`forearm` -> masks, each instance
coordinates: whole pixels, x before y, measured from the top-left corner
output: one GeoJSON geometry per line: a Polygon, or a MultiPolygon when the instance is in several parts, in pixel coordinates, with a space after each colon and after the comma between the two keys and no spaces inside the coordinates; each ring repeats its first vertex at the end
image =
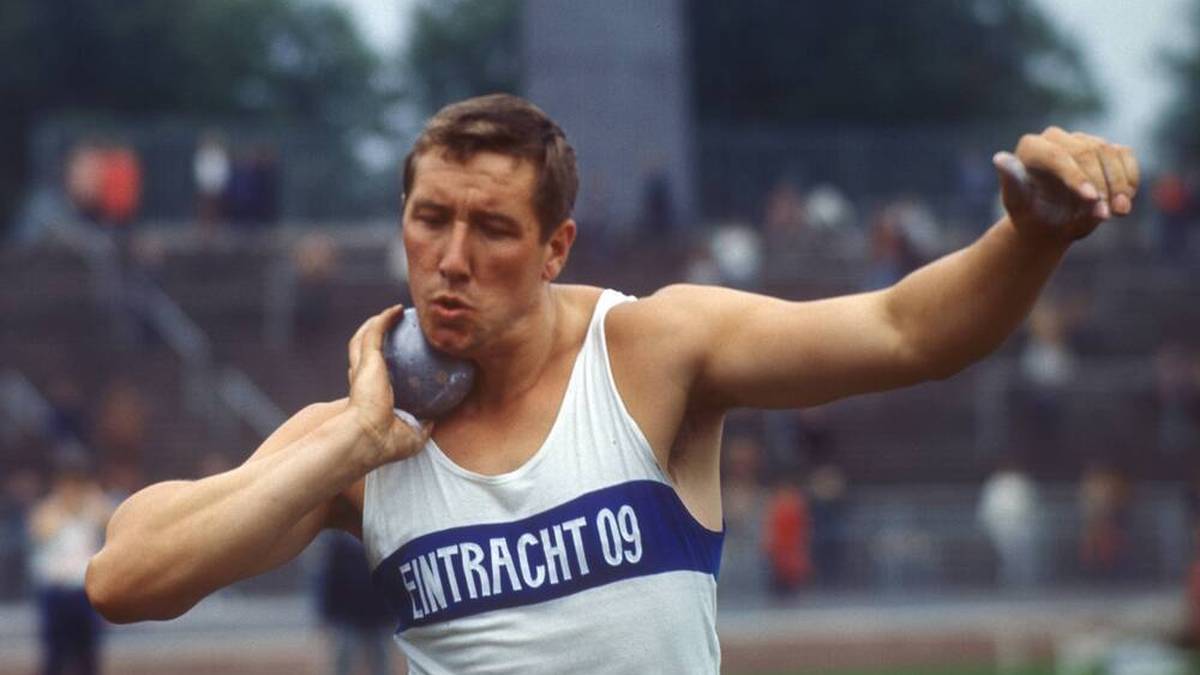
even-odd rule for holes
{"type": "Polygon", "coordinates": [[[88,570],[88,592],[106,613],[119,620],[175,617],[213,591],[282,563],[301,549],[321,529],[325,505],[370,469],[369,456],[353,423],[344,415],[337,415],[276,452],[256,458],[231,471],[197,481],[157,484],[131,497],[113,516],[104,549],[94,558],[88,570]]]}
{"type": "Polygon", "coordinates": [[[914,360],[922,379],[947,377],[993,351],[1024,319],[1065,253],[1068,243],[1020,234],[1006,217],[993,225],[976,243],[916,270],[887,292],[886,306],[889,319],[898,332],[907,352],[914,360]]]}

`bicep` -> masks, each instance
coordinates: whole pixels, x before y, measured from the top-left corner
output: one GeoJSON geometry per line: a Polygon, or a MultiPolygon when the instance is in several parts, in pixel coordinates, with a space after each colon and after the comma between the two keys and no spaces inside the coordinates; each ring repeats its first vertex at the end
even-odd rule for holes
{"type": "Polygon", "coordinates": [[[698,319],[709,322],[704,339],[704,354],[695,387],[723,407],[757,407],[776,408],[812,406],[852,395],[906,386],[920,380],[920,369],[915,355],[908,349],[888,312],[886,290],[813,301],[796,302],[714,287],[692,299],[698,319]]]}

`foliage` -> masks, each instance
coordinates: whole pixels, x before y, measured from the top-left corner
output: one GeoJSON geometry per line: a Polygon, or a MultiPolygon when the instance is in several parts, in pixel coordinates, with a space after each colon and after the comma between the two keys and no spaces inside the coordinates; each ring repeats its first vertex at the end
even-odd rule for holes
{"type": "Polygon", "coordinates": [[[1164,55],[1163,60],[1174,76],[1176,83],[1175,96],[1163,118],[1160,128],[1160,138],[1167,157],[1176,162],[1200,163],[1200,0],[1192,8],[1189,22],[1191,27],[1192,37],[1190,46],[1169,51],[1164,55]]]}
{"type": "Polygon", "coordinates": [[[429,115],[448,103],[473,96],[498,92],[517,92],[520,85],[519,0],[427,0],[414,8],[411,38],[404,57],[404,66],[409,75],[410,93],[423,112],[429,115]]]}
{"type": "Polygon", "coordinates": [[[0,157],[0,222],[4,221],[25,178],[26,139],[32,124],[41,117],[66,111],[86,111],[90,114],[252,117],[257,121],[294,122],[333,130],[377,128],[387,102],[374,83],[379,64],[342,9],[318,0],[42,0],[0,3],[0,123],[0,145],[11,149],[0,157]]]}
{"type": "Polygon", "coordinates": [[[1024,0],[943,0],[924,2],[897,2],[890,0],[841,0],[831,3],[790,2],[786,0],[751,0],[732,4],[723,0],[692,0],[691,7],[694,93],[701,121],[789,123],[831,122],[872,124],[947,123],[1018,118],[1093,110],[1100,104],[1097,91],[1074,45],[1024,0]]]}
{"type": "MultiPolygon", "coordinates": [[[[688,0],[683,4],[690,31],[692,87],[700,121],[795,123],[828,122],[875,124],[942,123],[1006,120],[1095,111],[1100,105],[1099,93],[1073,42],[1053,27],[1027,0],[940,0],[925,2],[896,2],[892,0],[842,0],[833,3],[795,2],[788,0],[688,0]]],[[[426,114],[448,102],[486,92],[517,89],[520,83],[519,0],[426,0],[414,10],[412,38],[405,58],[411,93],[426,114]]]]}

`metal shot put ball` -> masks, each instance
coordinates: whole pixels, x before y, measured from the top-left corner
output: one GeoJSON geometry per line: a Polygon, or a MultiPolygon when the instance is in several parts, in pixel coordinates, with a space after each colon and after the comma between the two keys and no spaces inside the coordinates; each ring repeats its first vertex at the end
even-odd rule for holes
{"type": "Polygon", "coordinates": [[[393,387],[395,408],[419,419],[435,419],[447,413],[462,401],[472,387],[476,368],[471,361],[454,358],[432,347],[422,333],[415,308],[406,308],[400,321],[384,341],[383,352],[393,387]]]}

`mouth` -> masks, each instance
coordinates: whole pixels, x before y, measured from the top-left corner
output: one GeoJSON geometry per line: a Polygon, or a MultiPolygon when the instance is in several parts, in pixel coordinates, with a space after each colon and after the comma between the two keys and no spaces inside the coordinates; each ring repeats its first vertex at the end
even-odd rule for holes
{"type": "Polygon", "coordinates": [[[450,295],[437,295],[430,302],[430,308],[435,316],[444,319],[449,319],[460,318],[472,309],[471,305],[459,297],[450,295]]]}

